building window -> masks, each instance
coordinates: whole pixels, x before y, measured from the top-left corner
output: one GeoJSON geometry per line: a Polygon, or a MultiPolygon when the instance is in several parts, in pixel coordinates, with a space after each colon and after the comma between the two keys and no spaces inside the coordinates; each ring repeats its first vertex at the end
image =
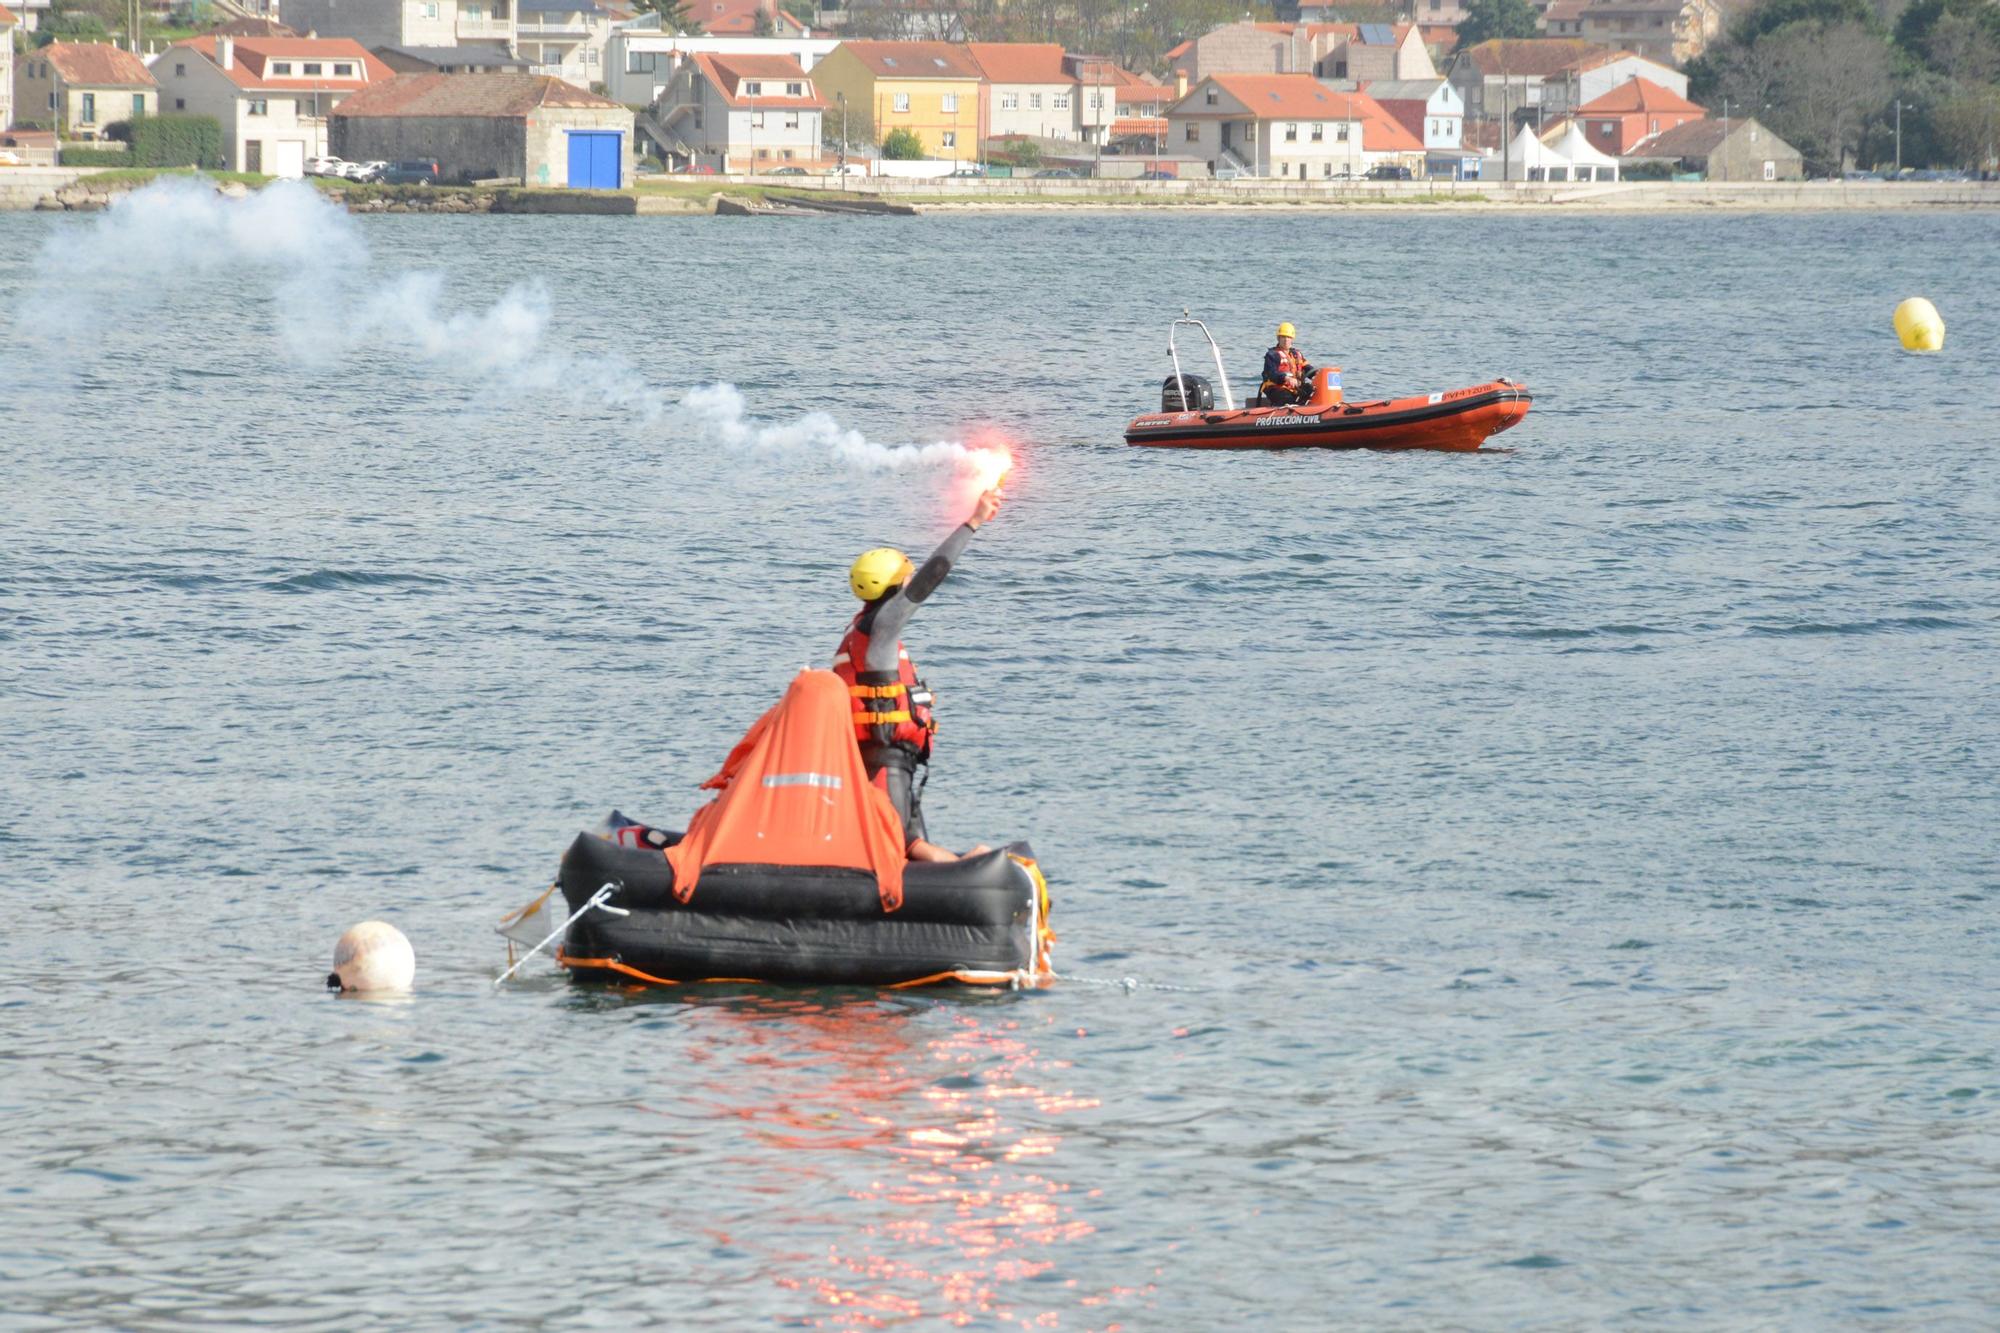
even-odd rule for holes
{"type": "Polygon", "coordinates": [[[186,106],[184,98],[175,98],[175,107],[176,111],[184,111],[186,106]]]}
{"type": "Polygon", "coordinates": [[[746,96],[759,96],[762,92],[762,87],[761,82],[755,81],[746,81],[743,86],[743,94],[746,96]]]}
{"type": "Polygon", "coordinates": [[[91,93],[83,93],[81,101],[81,124],[95,124],[95,95],[91,93]]]}
{"type": "Polygon", "coordinates": [[[1331,160],[1323,162],[1323,176],[1327,178],[1331,178],[1333,173],[1333,168],[1331,160]]]}
{"type": "Polygon", "coordinates": [[[440,8],[436,0],[426,0],[426,3],[422,4],[422,17],[435,21],[439,16],[440,8]]]}
{"type": "Polygon", "coordinates": [[[1091,109],[1101,111],[1104,105],[1102,92],[1093,92],[1091,100],[1091,109]]]}
{"type": "Polygon", "coordinates": [[[895,112],[907,113],[910,109],[910,95],[906,93],[896,93],[893,100],[893,108],[895,112]]]}
{"type": "Polygon", "coordinates": [[[1311,130],[1311,140],[1314,142],[1322,142],[1324,139],[1324,123],[1313,123],[1311,130]]]}
{"type": "Polygon", "coordinates": [[[783,149],[780,154],[781,159],[789,161],[794,159],[794,154],[792,150],[788,149],[783,149]]]}
{"type": "Polygon", "coordinates": [[[941,96],[941,111],[950,114],[955,114],[958,109],[958,96],[954,93],[946,93],[941,96]]]}
{"type": "Polygon", "coordinates": [[[1029,109],[1036,110],[1042,109],[1042,94],[1038,92],[1029,94],[1029,109]]]}
{"type": "Polygon", "coordinates": [[[1335,62],[1333,77],[1343,79],[1347,77],[1348,63],[1344,58],[1335,62]]]}
{"type": "Polygon", "coordinates": [[[1070,106],[1070,97],[1067,93],[1052,94],[1052,108],[1056,110],[1068,110],[1070,106]]]}
{"type": "Polygon", "coordinates": [[[308,62],[303,65],[303,74],[308,77],[317,77],[323,74],[323,63],[315,62],[308,62]]]}
{"type": "Polygon", "coordinates": [[[1614,132],[1614,125],[1608,123],[1601,123],[1598,127],[1601,136],[1608,139],[1612,137],[1614,132]]]}
{"type": "Polygon", "coordinates": [[[266,116],[268,112],[268,103],[266,99],[249,99],[247,110],[248,116],[266,116]]]}
{"type": "Polygon", "coordinates": [[[943,131],[941,134],[941,147],[949,149],[956,147],[956,131],[943,131]]]}
{"type": "Polygon", "coordinates": [[[800,120],[799,113],[795,112],[786,112],[784,129],[797,130],[800,126],[800,120]]]}
{"type": "Polygon", "coordinates": [[[1200,143],[1200,124],[1196,122],[1190,122],[1185,125],[1184,141],[1190,143],[1200,143]]]}
{"type": "Polygon", "coordinates": [[[333,67],[334,78],[349,78],[353,76],[353,65],[346,63],[336,63],[333,67]]]}
{"type": "Polygon", "coordinates": [[[803,90],[803,84],[799,82],[788,82],[786,86],[786,95],[790,97],[801,97],[804,95],[803,90]]]}
{"type": "Polygon", "coordinates": [[[186,75],[186,65],[183,63],[175,63],[175,76],[183,79],[186,75]]]}
{"type": "Polygon", "coordinates": [[[1212,106],[1219,104],[1219,95],[1217,89],[1211,88],[1206,91],[1205,104],[1212,106]]]}
{"type": "Polygon", "coordinates": [[[1245,142],[1253,143],[1257,141],[1258,134],[1257,133],[1258,128],[1257,123],[1253,121],[1247,124],[1245,128],[1245,142]]]}
{"type": "Polygon", "coordinates": [[[1339,142],[1345,142],[1349,141],[1350,124],[1343,122],[1336,125],[1336,140],[1339,142]]]}
{"type": "Polygon", "coordinates": [[[763,111],[752,111],[750,118],[750,126],[754,129],[759,129],[764,128],[765,122],[763,111]]]}
{"type": "Polygon", "coordinates": [[[132,99],[132,115],[137,116],[144,116],[146,109],[144,94],[133,94],[132,99]]]}
{"type": "Polygon", "coordinates": [[[1297,123],[1286,123],[1284,130],[1284,140],[1289,143],[1298,141],[1298,127],[1297,123]]]}
{"type": "Polygon", "coordinates": [[[289,76],[292,72],[292,65],[288,62],[273,62],[272,69],[273,76],[289,76]]]}
{"type": "Polygon", "coordinates": [[[1013,110],[1018,109],[1019,101],[1019,93],[1002,93],[1000,103],[1002,110],[1013,110]]]}

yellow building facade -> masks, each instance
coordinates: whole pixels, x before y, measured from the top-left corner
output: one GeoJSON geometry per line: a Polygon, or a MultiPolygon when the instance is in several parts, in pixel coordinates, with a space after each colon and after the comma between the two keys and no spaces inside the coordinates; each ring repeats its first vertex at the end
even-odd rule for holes
{"type": "Polygon", "coordinates": [[[827,104],[825,123],[828,140],[839,141],[850,123],[854,130],[849,142],[861,142],[863,122],[877,147],[893,131],[904,128],[919,136],[925,157],[966,162],[978,161],[980,143],[985,134],[981,73],[961,46],[934,42],[845,41],[813,65],[812,80],[827,104]]]}

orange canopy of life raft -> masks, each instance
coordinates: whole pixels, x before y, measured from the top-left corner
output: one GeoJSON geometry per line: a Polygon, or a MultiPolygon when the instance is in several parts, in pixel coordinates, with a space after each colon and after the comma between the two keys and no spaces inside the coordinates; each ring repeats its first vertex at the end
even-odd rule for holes
{"type": "Polygon", "coordinates": [[[874,874],[884,912],[902,906],[905,844],[901,822],[887,796],[869,781],[855,738],[849,692],[842,681],[830,671],[806,670],[796,677],[781,701],[758,719],[703,788],[720,790],[718,798],[696,811],[682,840],[664,853],[673,869],[675,897],[689,901],[705,867],[734,864],[853,868],[874,874]]]}

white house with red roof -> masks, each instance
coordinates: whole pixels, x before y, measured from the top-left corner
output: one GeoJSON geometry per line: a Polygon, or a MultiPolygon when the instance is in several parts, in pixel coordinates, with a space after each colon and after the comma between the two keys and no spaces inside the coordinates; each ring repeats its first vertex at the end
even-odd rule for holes
{"type": "Polygon", "coordinates": [[[66,138],[99,138],[108,126],[158,111],[158,86],[139,57],[107,43],[58,43],[21,55],[15,77],[15,116],[18,121],[57,130],[66,138]]]}
{"type": "Polygon", "coordinates": [[[983,77],[979,94],[986,104],[988,133],[991,137],[1026,136],[1039,138],[1074,140],[1079,137],[1078,81],[1066,66],[1064,49],[1059,43],[1000,43],[974,42],[964,47],[983,77]]]}
{"type": "Polygon", "coordinates": [[[655,123],[673,142],[664,145],[676,166],[706,167],[722,173],[773,171],[788,165],[802,166],[820,161],[824,114],[827,104],[798,60],[788,56],[697,53],[679,67],[653,110],[655,123]]]}
{"type": "Polygon", "coordinates": [[[1599,151],[1614,156],[1622,155],[1643,139],[1706,117],[1706,109],[1644,78],[1635,78],[1576,108],[1574,117],[1582,126],[1588,142],[1599,151]]]}
{"type": "Polygon", "coordinates": [[[176,43],[158,56],[153,67],[164,111],[214,117],[222,128],[224,156],[229,169],[293,177],[302,176],[306,159],[328,153],[328,116],[347,96],[396,77],[389,67],[350,38],[236,37],[208,35],[176,43]]]}
{"type": "Polygon", "coordinates": [[[1395,162],[1421,169],[1424,145],[1369,96],[1332,86],[1307,74],[1219,74],[1208,76],[1167,109],[1169,152],[1207,160],[1211,172],[1309,181],[1360,177],[1376,163],[1395,162]]]}

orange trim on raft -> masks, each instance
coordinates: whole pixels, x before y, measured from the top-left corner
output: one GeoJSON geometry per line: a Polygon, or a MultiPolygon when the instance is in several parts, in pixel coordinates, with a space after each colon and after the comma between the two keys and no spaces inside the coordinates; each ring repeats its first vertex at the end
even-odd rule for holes
{"type": "MultiPolygon", "coordinates": [[[[758,978],[732,977],[715,977],[678,981],[656,977],[614,959],[592,959],[576,958],[558,950],[554,961],[567,968],[603,969],[616,972],[650,984],[665,986],[676,986],[702,984],[739,984],[762,985],[774,984],[758,978]]],[[[977,973],[965,971],[947,971],[912,980],[884,985],[881,989],[903,989],[953,980],[975,985],[1012,985],[1017,973],[977,973]]],[[[1042,984],[1049,975],[1045,973],[1036,977],[1037,984],[1042,984]]]]}

